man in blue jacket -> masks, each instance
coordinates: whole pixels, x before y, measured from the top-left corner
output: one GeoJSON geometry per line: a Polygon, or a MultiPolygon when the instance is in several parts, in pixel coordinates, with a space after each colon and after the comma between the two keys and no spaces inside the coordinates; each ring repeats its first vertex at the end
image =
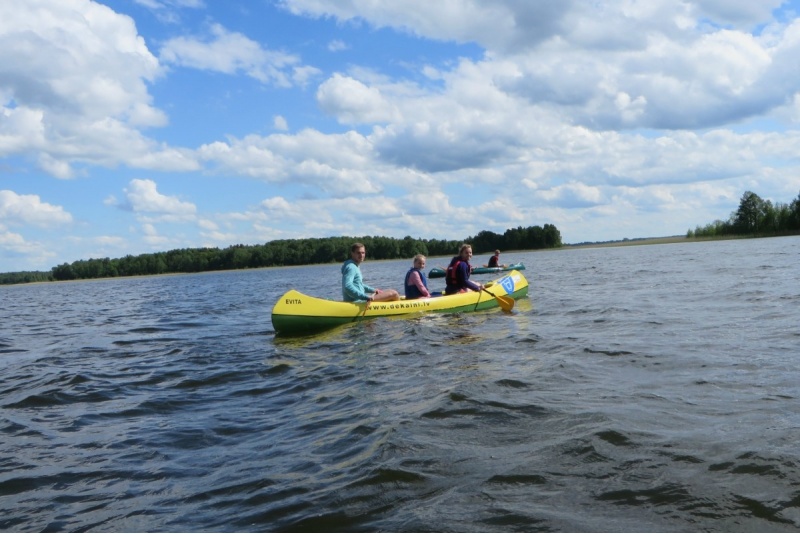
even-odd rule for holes
{"type": "Polygon", "coordinates": [[[360,243],[354,243],[351,247],[351,258],[344,262],[341,268],[342,276],[342,287],[343,299],[348,302],[365,301],[394,301],[400,299],[399,293],[395,289],[383,290],[377,289],[365,284],[359,266],[364,260],[366,254],[364,245],[360,243]]]}

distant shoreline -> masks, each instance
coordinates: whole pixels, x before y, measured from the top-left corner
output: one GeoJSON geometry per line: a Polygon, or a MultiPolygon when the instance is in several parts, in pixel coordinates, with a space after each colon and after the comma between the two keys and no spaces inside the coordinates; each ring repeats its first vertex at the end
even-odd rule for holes
{"type": "Polygon", "coordinates": [[[587,242],[572,244],[563,244],[561,249],[582,248],[590,248],[611,247],[624,246],[647,245],[662,244],[679,243],[693,241],[710,240],[706,239],[687,238],[686,236],[666,236],[660,237],[637,238],[600,242],[587,242]]]}
{"type": "MultiPolygon", "coordinates": [[[[678,235],[672,236],[625,239],[621,240],[601,242],[592,242],[572,244],[563,244],[560,249],[587,248],[613,247],[624,246],[650,245],[714,241],[752,238],[752,236],[740,236],[736,235],[708,237],[689,237],[678,235]]],[[[550,249],[554,251],[559,249],[550,249]]]]}
{"type": "Polygon", "coordinates": [[[679,235],[673,236],[642,238],[627,239],[603,242],[591,242],[571,244],[564,244],[559,248],[546,250],[559,250],[579,248],[591,248],[610,247],[665,244],[684,243],[698,243],[716,241],[747,239],[755,239],[779,237],[788,237],[797,236],[797,233],[784,233],[776,235],[731,235],[700,237],[688,237],[679,235]]]}

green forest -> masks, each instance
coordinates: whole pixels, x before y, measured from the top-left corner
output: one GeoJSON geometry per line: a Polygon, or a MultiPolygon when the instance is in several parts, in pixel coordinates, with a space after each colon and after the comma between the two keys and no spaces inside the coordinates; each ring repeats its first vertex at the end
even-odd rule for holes
{"type": "Polygon", "coordinates": [[[225,248],[187,248],[112,259],[108,258],[81,260],[56,266],[50,271],[39,271],[0,273],[0,284],[10,284],[179,273],[191,273],[223,270],[316,264],[346,261],[349,256],[349,249],[353,242],[365,243],[368,259],[377,260],[411,258],[415,255],[438,256],[455,255],[463,242],[471,243],[476,254],[483,254],[498,248],[505,250],[530,250],[562,247],[560,231],[552,224],[543,226],[521,227],[506,230],[503,234],[484,231],[463,240],[428,240],[407,236],[402,239],[370,236],[314,238],[270,241],[262,245],[235,245],[225,248]]]}
{"type": "Polygon", "coordinates": [[[800,195],[789,204],[778,202],[774,204],[769,200],[764,200],[755,193],[747,190],[741,198],[738,209],[732,213],[727,221],[717,220],[703,227],[698,226],[695,230],[687,230],[687,238],[738,236],[747,236],[760,237],[795,234],[800,233],[800,195]]]}

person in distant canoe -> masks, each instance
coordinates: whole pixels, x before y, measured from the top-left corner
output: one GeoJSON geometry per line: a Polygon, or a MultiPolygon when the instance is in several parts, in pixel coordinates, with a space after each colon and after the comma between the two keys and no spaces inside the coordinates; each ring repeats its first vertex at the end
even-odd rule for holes
{"type": "Polygon", "coordinates": [[[462,244],[459,251],[459,255],[452,258],[446,272],[446,285],[445,294],[448,295],[456,293],[471,291],[479,291],[483,289],[483,285],[475,283],[469,280],[472,268],[469,262],[473,254],[471,245],[467,244],[462,244]]]}
{"type": "Polygon", "coordinates": [[[484,265],[484,267],[495,268],[503,268],[508,267],[504,264],[499,264],[499,260],[500,250],[496,249],[494,254],[489,260],[488,265],[484,265]]]}
{"type": "Polygon", "coordinates": [[[426,257],[421,254],[417,254],[413,260],[413,265],[406,274],[405,279],[405,295],[406,299],[411,299],[426,298],[432,296],[428,289],[427,278],[423,271],[426,264],[426,257]]]}
{"type": "Polygon", "coordinates": [[[351,259],[346,260],[341,268],[342,276],[342,287],[343,299],[348,302],[365,301],[394,301],[400,299],[399,293],[395,289],[382,290],[366,285],[363,280],[359,265],[364,261],[366,254],[364,245],[360,243],[354,243],[350,248],[351,259]]]}

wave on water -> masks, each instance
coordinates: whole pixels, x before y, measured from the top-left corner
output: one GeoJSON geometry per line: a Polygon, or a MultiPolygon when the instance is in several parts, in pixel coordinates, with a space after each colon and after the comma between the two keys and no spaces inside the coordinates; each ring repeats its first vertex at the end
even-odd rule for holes
{"type": "MultiPolygon", "coordinates": [[[[800,240],[755,240],[710,244],[582,249],[518,254],[532,283],[529,298],[518,301],[511,314],[494,311],[366,321],[305,338],[276,339],[268,318],[271,306],[285,288],[301,283],[308,294],[330,294],[338,265],[5,288],[0,349],[5,370],[0,385],[0,531],[598,531],[797,531],[800,527],[800,464],[795,437],[800,426],[797,365],[800,240]]],[[[365,276],[386,288],[401,279],[408,262],[365,262],[365,276]]]]}

